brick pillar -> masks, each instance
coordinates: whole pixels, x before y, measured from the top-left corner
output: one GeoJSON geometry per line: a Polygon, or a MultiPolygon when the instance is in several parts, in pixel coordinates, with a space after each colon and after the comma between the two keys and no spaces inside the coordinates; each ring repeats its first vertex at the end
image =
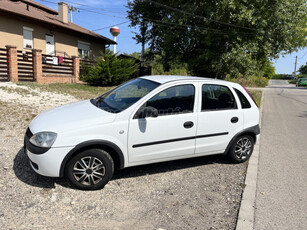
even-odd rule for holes
{"type": "Polygon", "coordinates": [[[77,56],[72,56],[73,62],[73,75],[75,78],[76,83],[80,83],[83,82],[79,80],[80,63],[80,58],[77,56]]]}
{"type": "Polygon", "coordinates": [[[39,84],[41,84],[45,83],[44,78],[43,80],[42,65],[42,50],[34,49],[32,49],[33,55],[33,64],[34,80],[39,84]]]}
{"type": "Polygon", "coordinates": [[[17,54],[17,50],[15,46],[10,46],[8,45],[6,46],[7,50],[7,56],[8,68],[8,72],[9,80],[13,82],[18,82],[18,71],[17,54]]]}

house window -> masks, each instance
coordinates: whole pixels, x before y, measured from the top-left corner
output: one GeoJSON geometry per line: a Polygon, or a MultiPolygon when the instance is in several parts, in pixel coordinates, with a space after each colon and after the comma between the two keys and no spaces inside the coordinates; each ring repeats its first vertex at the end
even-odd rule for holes
{"type": "Polygon", "coordinates": [[[82,42],[83,41],[78,41],[78,55],[83,58],[87,58],[89,57],[90,43],[82,42]]]}
{"type": "Polygon", "coordinates": [[[32,49],[33,47],[33,29],[28,27],[23,27],[23,47],[27,49],[32,49]]]}

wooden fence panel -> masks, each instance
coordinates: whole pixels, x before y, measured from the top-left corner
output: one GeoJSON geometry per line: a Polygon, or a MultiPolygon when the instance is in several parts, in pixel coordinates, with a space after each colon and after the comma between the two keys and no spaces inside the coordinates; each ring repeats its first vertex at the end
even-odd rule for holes
{"type": "Polygon", "coordinates": [[[18,72],[18,81],[35,81],[34,77],[33,60],[33,54],[31,50],[31,52],[27,52],[18,50],[17,53],[18,72]]]}
{"type": "Polygon", "coordinates": [[[5,48],[0,48],[0,81],[9,81],[8,68],[8,64],[7,49],[5,48]]]}
{"type": "Polygon", "coordinates": [[[73,59],[71,58],[60,57],[48,55],[43,54],[42,56],[43,62],[42,67],[43,75],[61,75],[72,76],[73,74],[73,59]]]}

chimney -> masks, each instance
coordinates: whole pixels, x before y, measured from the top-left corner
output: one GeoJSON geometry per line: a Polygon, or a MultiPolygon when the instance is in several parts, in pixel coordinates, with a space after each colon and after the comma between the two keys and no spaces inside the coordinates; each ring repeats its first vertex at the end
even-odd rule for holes
{"type": "Polygon", "coordinates": [[[59,2],[58,5],[58,10],[60,22],[61,21],[64,23],[68,23],[68,4],[67,4],[64,2],[59,2]]]}

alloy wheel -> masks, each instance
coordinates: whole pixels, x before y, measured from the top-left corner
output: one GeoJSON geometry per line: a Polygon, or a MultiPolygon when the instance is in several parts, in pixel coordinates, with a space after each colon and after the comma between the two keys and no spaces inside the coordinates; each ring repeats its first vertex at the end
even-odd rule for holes
{"type": "Polygon", "coordinates": [[[94,185],[100,182],[103,178],[105,174],[105,167],[101,160],[96,157],[92,156],[86,156],[77,161],[74,165],[73,170],[73,175],[75,179],[76,180],[83,185],[94,185]]]}
{"type": "Polygon", "coordinates": [[[237,142],[235,148],[235,154],[238,159],[242,159],[242,160],[247,158],[251,153],[252,148],[252,144],[249,138],[245,137],[241,137],[237,142]]]}

